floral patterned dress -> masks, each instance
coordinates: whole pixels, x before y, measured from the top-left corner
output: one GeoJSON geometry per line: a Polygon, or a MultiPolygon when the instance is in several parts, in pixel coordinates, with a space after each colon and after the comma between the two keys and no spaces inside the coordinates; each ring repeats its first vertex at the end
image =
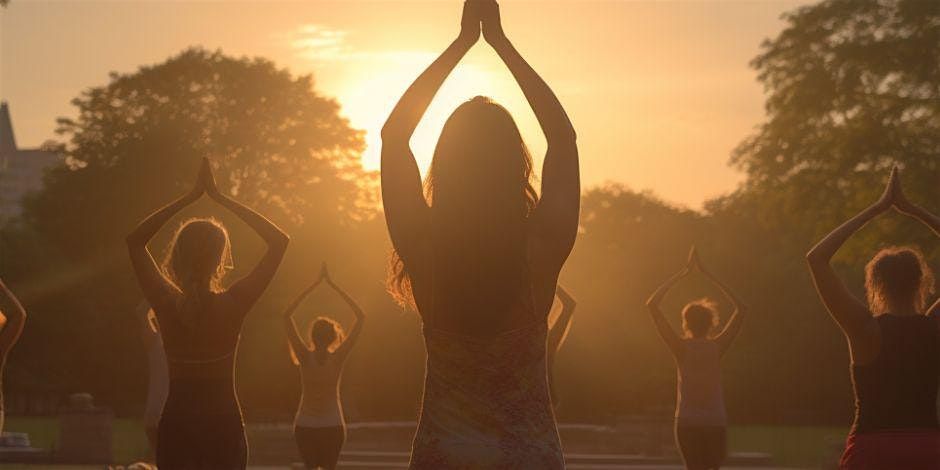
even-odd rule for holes
{"type": "Polygon", "coordinates": [[[552,409],[546,374],[546,348],[547,322],[541,321],[525,327],[484,338],[467,336],[425,326],[424,334],[427,349],[427,368],[421,415],[412,450],[410,469],[535,469],[546,470],[563,469],[565,465],[552,409]]]}

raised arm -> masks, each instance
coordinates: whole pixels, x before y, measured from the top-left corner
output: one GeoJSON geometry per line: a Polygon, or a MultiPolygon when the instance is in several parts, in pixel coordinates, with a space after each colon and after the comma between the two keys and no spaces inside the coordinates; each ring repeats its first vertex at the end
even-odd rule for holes
{"type": "Polygon", "coordinates": [[[272,222],[257,212],[222,193],[217,187],[212,172],[210,163],[208,159],[203,159],[203,166],[206,177],[205,187],[207,195],[218,203],[232,212],[257,233],[266,243],[267,249],[263,257],[250,273],[237,281],[229,288],[230,294],[248,307],[258,299],[267,287],[274,276],[286,252],[289,240],[288,235],[272,222]]]}
{"type": "Polygon", "coordinates": [[[579,160],[575,130],[559,100],[551,89],[514,47],[502,29],[499,8],[495,0],[481,0],[483,32],[485,39],[494,49],[513,75],[534,112],[547,141],[547,149],[543,165],[541,198],[533,219],[537,230],[555,247],[558,261],[563,263],[572,248],[577,232],[580,204],[579,160]]]}
{"type": "Polygon", "coordinates": [[[352,311],[355,317],[349,333],[345,339],[334,352],[340,360],[344,360],[356,343],[361,333],[365,318],[364,312],[354,299],[343,289],[335,283],[328,273],[324,263],[323,272],[324,278],[328,285],[345,301],[352,311]]]}
{"type": "Polygon", "coordinates": [[[659,334],[664,341],[674,357],[678,358],[683,350],[683,346],[681,338],[673,329],[665,318],[660,308],[662,300],[668,291],[680,280],[689,274],[690,270],[688,265],[681,270],[670,277],[660,286],[654,292],[646,302],[649,312],[659,334]]]}
{"type": "Polygon", "coordinates": [[[314,282],[297,296],[285,310],[283,314],[284,327],[288,338],[288,343],[293,361],[297,366],[304,359],[301,353],[307,351],[308,347],[306,343],[302,338],[296,327],[293,315],[297,308],[305,298],[309,296],[323,281],[323,273],[325,269],[325,262],[320,273],[314,282]]]}
{"type": "MultiPolygon", "coordinates": [[[[926,209],[909,201],[903,191],[900,181],[900,171],[898,171],[898,182],[894,185],[893,202],[893,207],[899,212],[909,216],[923,223],[940,238],[940,217],[930,212],[926,209]]],[[[936,318],[940,318],[940,298],[929,309],[926,313],[936,318]]]]}
{"type": "Polygon", "coordinates": [[[385,214],[391,240],[396,249],[403,258],[407,259],[411,254],[419,232],[426,224],[428,216],[428,207],[425,199],[419,170],[410,146],[410,139],[434,97],[445,80],[470,48],[475,44],[480,34],[480,24],[478,2],[471,0],[464,4],[460,35],[415,81],[402,96],[385,123],[381,132],[382,141],[381,160],[381,187],[385,214]]]}
{"type": "Polygon", "coordinates": [[[0,332],[0,361],[4,360],[9,352],[17,342],[23,330],[27,316],[25,309],[19,301],[0,278],[0,310],[5,317],[5,324],[0,332]]]}
{"type": "Polygon", "coordinates": [[[721,356],[728,350],[731,344],[741,331],[743,321],[747,308],[733,292],[733,291],[702,264],[697,252],[693,251],[693,266],[697,268],[706,278],[716,286],[729,301],[732,305],[733,310],[732,314],[721,333],[714,338],[718,345],[721,356]]]}
{"type": "Polygon", "coordinates": [[[854,360],[867,360],[868,355],[875,352],[870,346],[873,342],[869,341],[876,332],[876,323],[868,307],[853,295],[838,276],[830,264],[831,259],[842,245],[856,232],[878,215],[891,208],[894,187],[897,183],[897,171],[893,170],[886,189],[878,201],[844,223],[829,234],[808,252],[806,257],[818,293],[830,314],[841,328],[848,339],[854,360]],[[865,357],[859,358],[859,353],[865,357]]]}
{"type": "Polygon", "coordinates": [[[561,303],[562,309],[558,317],[552,326],[548,334],[547,351],[550,356],[554,356],[566,339],[570,326],[573,313],[576,307],[576,301],[561,285],[557,285],[556,293],[561,303]]]}
{"type": "Polygon", "coordinates": [[[199,172],[196,183],[190,192],[153,213],[143,220],[126,238],[131,262],[139,284],[146,299],[152,305],[165,305],[170,302],[177,290],[164,276],[146,245],[154,236],[170,219],[187,206],[198,200],[205,190],[204,183],[206,175],[204,166],[199,172]]]}

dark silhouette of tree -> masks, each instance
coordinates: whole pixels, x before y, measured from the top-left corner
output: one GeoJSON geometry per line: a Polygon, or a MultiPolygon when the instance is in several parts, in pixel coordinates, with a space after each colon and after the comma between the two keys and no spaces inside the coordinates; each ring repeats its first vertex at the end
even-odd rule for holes
{"type": "Polygon", "coordinates": [[[748,174],[745,190],[764,200],[766,208],[773,208],[772,219],[788,226],[797,221],[817,236],[820,230],[873,200],[893,163],[900,163],[905,170],[905,188],[920,201],[937,201],[940,195],[937,177],[940,163],[940,46],[940,2],[909,0],[860,1],[830,0],[799,8],[785,16],[787,27],[775,38],[764,43],[761,54],[752,62],[768,95],[766,103],[767,121],[737,148],[730,162],[748,174]]]}
{"type": "MultiPolygon", "coordinates": [[[[32,367],[32,374],[43,372],[51,387],[96,392],[107,403],[122,405],[139,398],[114,386],[115,382],[144,380],[134,360],[113,360],[123,352],[139,350],[129,314],[141,295],[133,280],[122,239],[144,215],[185,191],[203,155],[213,160],[220,189],[265,213],[294,235],[293,261],[284,264],[285,271],[297,270],[301,263],[324,259],[322,250],[363,249],[348,246],[346,230],[373,217],[378,208],[373,175],[363,170],[358,160],[364,145],[361,131],[352,129],[339,112],[338,103],[315,92],[311,75],[296,77],[267,60],[234,57],[195,48],[129,74],[112,74],[108,84],[88,89],[72,101],[78,110],[74,119],[60,119],[58,131],[63,140],[55,148],[66,156],[66,163],[47,172],[44,190],[27,199],[23,218],[5,231],[5,246],[30,248],[13,251],[5,266],[32,268],[16,275],[35,319],[21,345],[21,353],[35,352],[49,367],[32,367]],[[59,341],[60,347],[40,352],[49,341],[59,341]],[[35,243],[17,240],[18,234],[35,237],[35,243]],[[42,266],[31,266],[31,260],[41,259],[42,266]]],[[[226,222],[234,242],[236,266],[230,278],[235,280],[260,252],[263,244],[225,210],[207,203],[187,212],[187,216],[212,214],[226,222]]],[[[170,229],[153,242],[155,256],[161,257],[170,229]]],[[[282,345],[268,338],[263,344],[269,358],[282,345]]],[[[373,248],[380,256],[382,246],[373,248]]]]}

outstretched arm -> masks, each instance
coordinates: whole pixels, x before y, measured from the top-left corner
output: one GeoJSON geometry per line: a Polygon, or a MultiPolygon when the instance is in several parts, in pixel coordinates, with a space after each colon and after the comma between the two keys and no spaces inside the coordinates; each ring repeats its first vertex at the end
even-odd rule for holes
{"type": "Polygon", "coordinates": [[[170,301],[177,290],[163,275],[147,246],[149,242],[158,231],[174,216],[184,208],[199,199],[204,192],[205,168],[201,168],[196,183],[190,192],[158,210],[143,220],[126,238],[132,265],[140,286],[147,301],[152,305],[165,305],[170,301]]]}
{"type": "MultiPolygon", "coordinates": [[[[831,259],[848,238],[874,218],[891,208],[894,186],[897,182],[897,171],[893,170],[887,188],[878,201],[844,223],[829,234],[808,252],[807,257],[808,264],[819,295],[830,314],[839,325],[848,339],[854,357],[857,348],[864,347],[873,333],[875,324],[873,317],[867,306],[854,296],[838,276],[830,264],[831,259]]],[[[875,352],[864,350],[864,354],[875,352]]]]}
{"type": "Polygon", "coordinates": [[[572,316],[576,306],[576,300],[559,284],[555,292],[561,302],[562,308],[561,312],[549,331],[548,335],[547,348],[548,354],[553,356],[558,351],[565,340],[570,327],[572,316]]]}
{"type": "Polygon", "coordinates": [[[419,231],[426,225],[428,208],[424,198],[420,173],[410,146],[410,139],[434,97],[445,80],[480,36],[480,24],[477,2],[470,0],[465,3],[459,36],[415,81],[402,96],[385,123],[381,132],[382,141],[381,162],[381,185],[384,208],[391,241],[400,255],[405,259],[410,256],[419,231]]]}
{"type": "Polygon", "coordinates": [[[495,50],[516,80],[534,112],[547,141],[547,150],[543,165],[541,198],[533,219],[539,232],[557,249],[556,256],[558,262],[563,263],[572,248],[577,232],[580,204],[579,158],[576,142],[576,132],[563,107],[552,90],[515,48],[503,32],[498,5],[495,0],[482,0],[483,32],[485,39],[495,50]]]}
{"type": "Polygon", "coordinates": [[[19,301],[0,279],[0,309],[5,317],[6,321],[0,334],[0,360],[3,360],[19,339],[25,324],[26,318],[26,313],[25,309],[19,301]]]}
{"type": "Polygon", "coordinates": [[[303,360],[303,356],[299,353],[306,351],[308,347],[298,331],[293,316],[294,313],[303,300],[311,294],[323,282],[323,270],[325,270],[325,263],[323,268],[315,281],[295,298],[283,313],[284,326],[287,336],[289,346],[296,364],[303,360]]]}
{"type": "Polygon", "coordinates": [[[262,294],[275,274],[282,260],[287,248],[289,240],[288,235],[272,222],[260,214],[219,191],[213,176],[209,159],[203,159],[203,166],[206,176],[205,185],[207,195],[218,203],[232,212],[256,232],[267,244],[267,250],[261,260],[250,273],[232,284],[228,292],[246,306],[246,311],[262,294]]]}
{"type": "Polygon", "coordinates": [[[740,301],[730,288],[719,279],[709,270],[703,266],[696,252],[693,251],[694,264],[706,278],[714,284],[731,303],[733,308],[733,312],[722,331],[715,339],[718,345],[721,356],[728,350],[731,344],[741,331],[744,316],[747,309],[740,301]]]}
{"type": "Polygon", "coordinates": [[[364,312],[354,299],[348,293],[335,283],[329,275],[324,264],[323,271],[325,280],[330,287],[345,301],[352,311],[355,317],[352,326],[348,335],[334,353],[342,360],[344,360],[356,343],[361,333],[365,318],[364,312]]]}
{"type": "Polygon", "coordinates": [[[666,294],[679,280],[688,275],[690,271],[689,266],[685,266],[682,270],[674,274],[661,285],[650,297],[646,303],[650,314],[659,334],[666,344],[672,354],[675,358],[679,357],[683,349],[682,341],[678,334],[674,331],[665,318],[660,308],[661,301],[666,294]]]}
{"type": "MultiPolygon", "coordinates": [[[[925,225],[938,236],[940,236],[940,218],[926,209],[909,201],[903,191],[900,181],[900,172],[898,169],[897,184],[894,185],[893,202],[893,207],[899,212],[909,216],[919,221],[925,225]]],[[[940,300],[937,300],[928,310],[926,313],[931,316],[940,317],[940,300]]]]}

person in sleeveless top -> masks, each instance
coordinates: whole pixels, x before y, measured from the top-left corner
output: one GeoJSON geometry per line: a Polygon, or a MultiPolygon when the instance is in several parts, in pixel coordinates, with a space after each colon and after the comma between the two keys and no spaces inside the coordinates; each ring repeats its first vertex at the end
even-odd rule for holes
{"type": "Polygon", "coordinates": [[[912,247],[889,247],[877,252],[865,268],[867,305],[856,298],[831,267],[830,260],[849,237],[877,216],[893,209],[922,222],[940,236],[940,218],[909,201],[902,191],[898,169],[894,167],[887,186],[879,200],[837,228],[808,252],[807,261],[820,298],[830,314],[842,330],[848,341],[855,403],[855,416],[839,467],[848,470],[867,470],[894,469],[917,470],[940,469],[940,428],[937,417],[938,372],[940,368],[940,325],[935,317],[940,308],[940,301],[927,308],[927,302],[934,290],[934,277],[919,249],[912,247]]]}
{"type": "Polygon", "coordinates": [[[155,315],[148,303],[144,301],[139,304],[136,311],[141,338],[147,353],[148,369],[148,388],[143,419],[144,429],[152,450],[155,454],[157,447],[159,422],[168,392],[168,367],[155,315]]]}
{"type": "Polygon", "coordinates": [[[301,372],[302,394],[294,425],[295,441],[306,468],[332,470],[336,467],[346,436],[346,425],[340,397],[340,384],[345,361],[360,335],[365,318],[363,311],[353,299],[332,280],[324,262],[318,279],[295,299],[285,311],[283,318],[292,360],[301,372]],[[342,328],[335,320],[320,316],[311,322],[308,335],[309,343],[300,336],[292,316],[300,303],[324,281],[345,301],[355,315],[355,320],[348,336],[344,338],[342,328]]]}
{"type": "Polygon", "coordinates": [[[550,328],[546,347],[547,353],[547,369],[550,393],[554,409],[557,410],[560,404],[560,398],[556,390],[554,378],[554,365],[557,354],[566,340],[571,323],[572,318],[577,302],[564,287],[558,284],[556,294],[561,304],[561,311],[550,328]]]}
{"type": "Polygon", "coordinates": [[[554,93],[520,55],[501,29],[498,4],[491,0],[472,0],[465,2],[460,35],[405,92],[382,129],[381,184],[386,219],[393,248],[388,289],[400,302],[417,310],[422,320],[427,357],[423,398],[410,461],[411,469],[560,469],[565,466],[552,409],[547,378],[546,344],[548,331],[547,318],[554,299],[558,276],[576,238],[580,206],[578,154],[574,129],[554,93]],[[533,109],[548,143],[542,174],[541,198],[532,185],[532,160],[511,114],[488,98],[477,97],[460,105],[448,118],[441,133],[424,186],[408,141],[442,83],[480,36],[484,36],[512,73],[533,109]]]}
{"type": "Polygon", "coordinates": [[[693,246],[690,252],[689,260],[685,267],[662,284],[647,301],[647,306],[658,332],[668,347],[677,365],[677,400],[675,416],[675,438],[686,467],[691,470],[704,470],[721,468],[727,453],[726,436],[727,418],[721,382],[720,360],[740,332],[746,309],[729,288],[701,264],[693,246]],[[663,297],[679,281],[694,271],[698,270],[720,290],[733,306],[733,312],[722,332],[715,336],[709,336],[718,324],[719,316],[714,301],[704,299],[686,304],[681,313],[684,334],[681,338],[672,328],[664,317],[660,307],[663,297]]]}
{"type": "Polygon", "coordinates": [[[278,227],[259,214],[228,197],[217,189],[209,161],[204,159],[195,185],[191,191],[144,219],[127,238],[131,262],[145,297],[153,309],[159,325],[169,372],[169,391],[158,426],[157,466],[162,470],[186,470],[201,469],[224,470],[246,468],[248,451],[241,411],[234,385],[234,362],[243,319],[271,281],[286,251],[289,239],[278,227]],[[147,247],[148,242],[175,214],[196,201],[204,194],[232,212],[253,229],[267,243],[267,250],[258,264],[244,277],[224,288],[221,280],[231,267],[229,237],[223,225],[212,219],[192,219],[184,222],[175,234],[162,267],[158,266],[147,247]]]}
{"type": "Polygon", "coordinates": [[[0,374],[0,433],[4,428],[5,417],[2,382],[5,365],[10,352],[18,341],[26,322],[26,312],[23,306],[0,278],[0,328],[0,374]]]}

